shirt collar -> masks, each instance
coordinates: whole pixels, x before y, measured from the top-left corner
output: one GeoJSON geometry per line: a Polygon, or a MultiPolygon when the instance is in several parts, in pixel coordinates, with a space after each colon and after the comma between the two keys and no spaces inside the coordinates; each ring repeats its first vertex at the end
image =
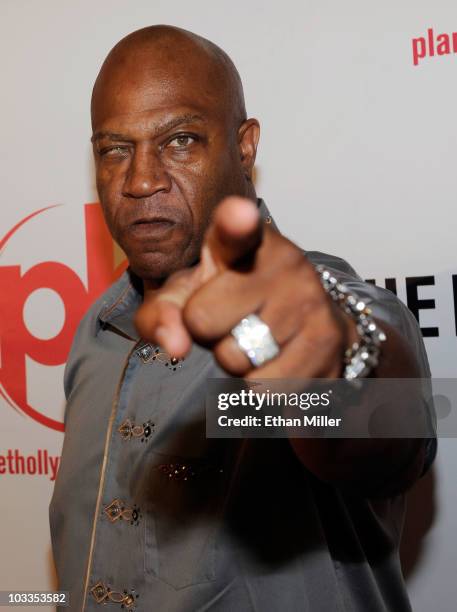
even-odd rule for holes
{"type": "MultiPolygon", "coordinates": [[[[128,268],[114,285],[108,290],[98,315],[98,319],[100,328],[107,329],[113,329],[132,340],[139,341],[139,336],[133,323],[133,315],[143,300],[143,287],[141,279],[137,276],[128,268]]],[[[273,228],[277,229],[275,224],[264,201],[260,198],[257,199],[258,205],[261,218],[268,222],[273,228]]]]}
{"type": "Polygon", "coordinates": [[[98,319],[100,327],[104,329],[111,328],[115,328],[121,333],[128,336],[131,340],[138,340],[139,336],[133,324],[133,314],[142,302],[143,298],[143,289],[141,279],[134,274],[129,267],[122,275],[116,283],[109,288],[106,294],[101,308],[98,313],[98,319]]]}

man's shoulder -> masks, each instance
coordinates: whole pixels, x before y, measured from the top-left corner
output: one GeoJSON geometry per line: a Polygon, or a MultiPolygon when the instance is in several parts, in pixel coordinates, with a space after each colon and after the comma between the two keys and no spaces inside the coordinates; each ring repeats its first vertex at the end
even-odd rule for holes
{"type": "Polygon", "coordinates": [[[122,300],[122,297],[126,295],[131,288],[130,278],[128,273],[124,272],[119,279],[106,289],[103,293],[88,309],[78,325],[72,341],[72,344],[65,367],[64,380],[65,395],[68,398],[74,374],[80,365],[92,352],[99,343],[98,334],[107,317],[122,300]]]}
{"type": "Polygon", "coordinates": [[[337,279],[345,285],[369,306],[377,311],[374,315],[384,319],[398,318],[405,307],[400,301],[394,293],[371,282],[365,281],[346,260],[340,257],[317,251],[306,251],[305,254],[309,261],[314,265],[321,265],[334,274],[337,279]]]}
{"type": "Polygon", "coordinates": [[[361,280],[359,276],[351,265],[347,261],[340,257],[318,251],[304,251],[307,258],[315,265],[322,265],[326,268],[339,273],[346,275],[352,278],[361,280]]]}
{"type": "Polygon", "coordinates": [[[327,269],[334,273],[337,278],[342,282],[371,308],[375,316],[387,321],[397,327],[403,327],[405,317],[409,321],[413,315],[392,291],[378,286],[371,282],[365,281],[346,260],[340,257],[317,251],[306,251],[304,255],[315,265],[322,265],[327,269]]]}

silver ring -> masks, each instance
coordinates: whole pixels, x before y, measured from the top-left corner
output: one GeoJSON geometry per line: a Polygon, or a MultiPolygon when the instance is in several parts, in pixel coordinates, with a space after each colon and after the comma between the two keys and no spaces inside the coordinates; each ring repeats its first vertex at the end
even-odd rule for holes
{"type": "Polygon", "coordinates": [[[261,318],[255,314],[250,314],[241,320],[231,331],[231,333],[237,342],[239,348],[247,356],[254,367],[258,367],[277,356],[280,351],[279,347],[272,334],[267,324],[263,322],[261,318]]]}

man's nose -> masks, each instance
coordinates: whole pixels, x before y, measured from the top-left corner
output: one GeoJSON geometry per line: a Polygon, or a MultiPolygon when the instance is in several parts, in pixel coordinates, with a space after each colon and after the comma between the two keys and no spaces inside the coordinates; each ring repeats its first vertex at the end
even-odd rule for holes
{"type": "Polygon", "coordinates": [[[144,198],[149,197],[160,191],[168,192],[171,188],[171,180],[158,155],[153,152],[145,150],[136,150],[134,155],[124,182],[123,193],[124,197],[139,198],[144,198]]]}

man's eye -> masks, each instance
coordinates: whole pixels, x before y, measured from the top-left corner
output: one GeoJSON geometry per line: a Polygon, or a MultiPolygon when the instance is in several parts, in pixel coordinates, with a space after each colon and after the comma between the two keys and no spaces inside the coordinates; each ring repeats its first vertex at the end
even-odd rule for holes
{"type": "Polygon", "coordinates": [[[179,135],[174,138],[169,142],[169,146],[173,148],[184,148],[188,146],[197,140],[196,137],[189,135],[179,135]]]}
{"type": "Polygon", "coordinates": [[[102,148],[99,152],[101,156],[122,156],[127,154],[128,150],[127,146],[122,146],[118,145],[120,146],[112,146],[104,148],[102,148]]]}

